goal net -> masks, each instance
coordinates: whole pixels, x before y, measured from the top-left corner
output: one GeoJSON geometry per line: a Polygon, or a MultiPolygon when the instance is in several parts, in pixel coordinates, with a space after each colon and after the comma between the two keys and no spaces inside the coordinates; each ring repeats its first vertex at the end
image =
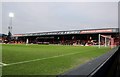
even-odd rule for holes
{"type": "Polygon", "coordinates": [[[112,47],[114,44],[114,39],[110,36],[112,35],[103,35],[99,34],[99,40],[98,38],[99,42],[99,48],[102,46],[109,47],[107,46],[112,47]]]}

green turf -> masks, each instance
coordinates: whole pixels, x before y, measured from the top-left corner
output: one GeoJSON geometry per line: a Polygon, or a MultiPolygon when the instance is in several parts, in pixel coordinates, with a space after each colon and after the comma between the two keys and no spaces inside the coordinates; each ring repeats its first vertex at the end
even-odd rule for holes
{"type": "Polygon", "coordinates": [[[3,75],[55,75],[63,73],[80,65],[91,60],[92,59],[101,55],[105,53],[110,50],[109,48],[105,47],[100,48],[96,47],[89,46],[83,47],[85,46],[73,46],[51,45],[18,45],[2,45],[2,62],[7,64],[26,61],[32,60],[45,58],[49,58],[49,59],[42,60],[31,62],[19,64],[14,65],[6,66],[3,67],[3,75]],[[59,57],[51,58],[48,57],[52,57],[54,56],[59,56],[59,57]],[[72,54],[70,53],[75,53],[77,54],[72,54]],[[58,55],[63,55],[65,56],[60,56],[58,55]],[[71,54],[71,55],[66,55],[67,54],[71,54]]]}

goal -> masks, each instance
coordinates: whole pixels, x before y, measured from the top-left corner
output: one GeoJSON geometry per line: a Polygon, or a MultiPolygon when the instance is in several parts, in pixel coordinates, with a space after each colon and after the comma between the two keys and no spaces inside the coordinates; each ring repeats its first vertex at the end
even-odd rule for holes
{"type": "Polygon", "coordinates": [[[114,38],[111,37],[111,35],[105,35],[99,34],[99,39],[98,37],[99,44],[99,48],[102,46],[108,47],[109,46],[111,48],[115,47],[114,46],[114,38]]]}

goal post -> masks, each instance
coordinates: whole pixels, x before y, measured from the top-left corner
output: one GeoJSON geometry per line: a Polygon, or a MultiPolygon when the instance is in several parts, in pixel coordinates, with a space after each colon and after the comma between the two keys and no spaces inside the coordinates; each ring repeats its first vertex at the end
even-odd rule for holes
{"type": "Polygon", "coordinates": [[[100,38],[101,34],[99,34],[98,37],[99,45],[99,49],[100,47],[100,38]]]}
{"type": "Polygon", "coordinates": [[[104,41],[104,45],[106,48],[107,46],[113,47],[114,44],[114,39],[112,38],[111,35],[102,35],[102,34],[100,34],[98,35],[98,44],[99,44],[99,49],[101,47],[102,40],[104,41]],[[102,39],[102,38],[104,38],[102,39]],[[103,39],[104,39],[104,40],[103,39]]]}
{"type": "Polygon", "coordinates": [[[29,41],[28,37],[26,40],[26,45],[28,45],[29,41]]]}

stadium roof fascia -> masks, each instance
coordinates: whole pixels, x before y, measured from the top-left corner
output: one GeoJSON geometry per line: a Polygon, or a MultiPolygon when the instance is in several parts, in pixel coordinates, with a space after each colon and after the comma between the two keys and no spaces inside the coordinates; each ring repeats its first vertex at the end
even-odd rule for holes
{"type": "Polygon", "coordinates": [[[118,32],[118,28],[103,28],[101,29],[89,29],[79,30],[75,30],[61,31],[57,31],[45,32],[41,32],[31,33],[19,34],[15,34],[12,36],[16,37],[29,36],[36,36],[49,35],[60,35],[73,34],[88,34],[101,33],[117,33],[118,32]]]}

